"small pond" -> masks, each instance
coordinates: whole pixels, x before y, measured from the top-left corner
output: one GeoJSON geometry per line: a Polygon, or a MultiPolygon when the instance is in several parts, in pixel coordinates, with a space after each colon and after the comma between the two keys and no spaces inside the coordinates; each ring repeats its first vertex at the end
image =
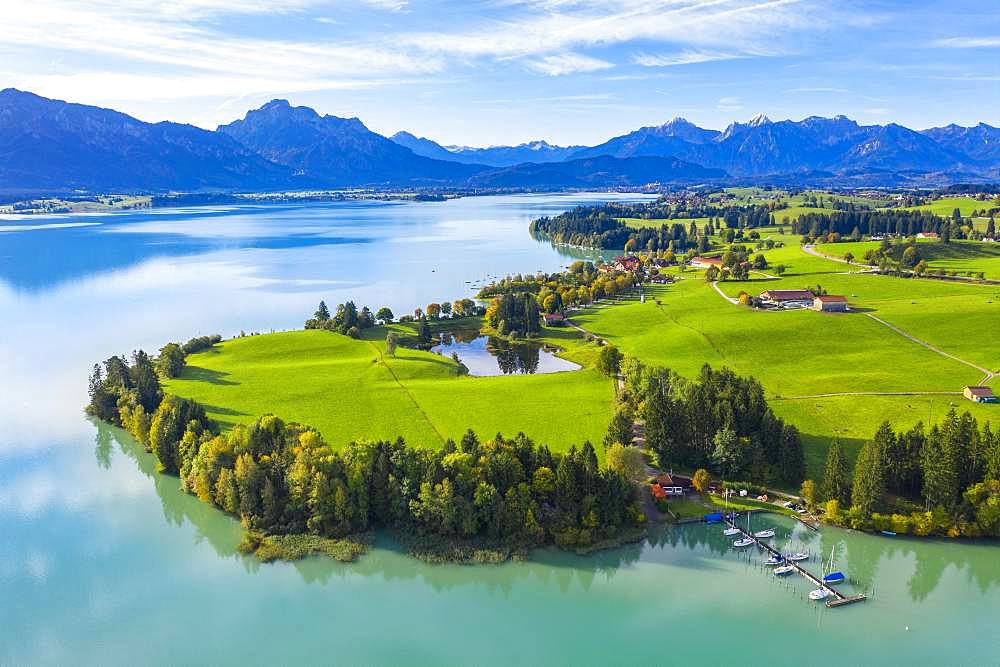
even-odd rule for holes
{"type": "Polygon", "coordinates": [[[431,351],[448,357],[454,353],[469,370],[471,376],[492,376],[516,374],[541,374],[579,370],[579,365],[556,356],[555,349],[535,342],[520,342],[514,343],[502,338],[480,335],[477,331],[445,333],[441,335],[441,343],[433,347],[431,351]]]}

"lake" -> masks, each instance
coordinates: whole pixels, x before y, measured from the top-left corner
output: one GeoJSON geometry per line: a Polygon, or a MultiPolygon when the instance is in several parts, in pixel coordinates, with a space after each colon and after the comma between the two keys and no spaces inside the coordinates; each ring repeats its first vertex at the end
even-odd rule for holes
{"type": "Polygon", "coordinates": [[[804,600],[810,586],[798,577],[778,580],[761,566],[758,552],[734,552],[718,526],[663,527],[646,542],[586,557],[545,550],[530,561],[493,567],[429,566],[408,557],[385,534],[359,563],[344,565],[321,559],[264,565],[236,553],[239,523],[178,489],[177,479],[156,474],[152,458],[125,433],[84,417],[87,370],[99,359],[201,334],[298,329],[320,300],[390,306],[398,315],[430,302],[472,295],[481,282],[508,272],[553,271],[586,254],[531,240],[527,222],[587,202],[624,198],[603,194],[484,197],[427,203],[376,202],[168,209],[128,213],[0,220],[0,623],[0,664],[286,664],[294,662],[353,664],[614,664],[695,662],[711,664],[995,664],[1000,661],[1000,549],[995,544],[875,537],[826,527],[817,535],[778,516],[765,520],[779,531],[776,543],[827,557],[836,545],[835,564],[874,597],[864,604],[830,610],[804,600]]]}

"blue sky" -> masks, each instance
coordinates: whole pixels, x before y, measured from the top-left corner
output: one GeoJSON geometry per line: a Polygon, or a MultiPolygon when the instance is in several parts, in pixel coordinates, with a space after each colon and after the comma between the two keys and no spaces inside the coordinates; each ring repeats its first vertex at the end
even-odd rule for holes
{"type": "Polygon", "coordinates": [[[763,113],[774,120],[843,113],[864,123],[898,122],[918,129],[947,123],[1000,125],[1000,8],[995,1],[853,2],[849,0],[341,0],[28,0],[4,7],[0,43],[0,83],[62,99],[112,107],[146,120],[178,120],[209,128],[234,119],[276,96],[335,115],[360,117],[371,129],[387,134],[403,129],[446,143],[485,145],[543,139],[562,144],[593,144],[635,128],[680,116],[713,129],[763,113]]]}

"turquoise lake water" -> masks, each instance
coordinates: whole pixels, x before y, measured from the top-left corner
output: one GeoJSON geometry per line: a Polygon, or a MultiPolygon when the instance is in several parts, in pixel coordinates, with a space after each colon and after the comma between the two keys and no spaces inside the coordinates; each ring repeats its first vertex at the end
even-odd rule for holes
{"type": "Polygon", "coordinates": [[[430,302],[472,295],[476,282],[510,271],[556,270],[581,254],[531,240],[526,229],[529,220],[611,194],[487,197],[428,203],[358,203],[159,210],[123,214],[0,220],[0,664],[568,664],[698,663],[728,665],[1000,664],[1000,547],[994,544],[875,537],[825,527],[819,535],[779,517],[754,521],[777,528],[776,545],[813,552],[815,570],[836,546],[836,565],[853,580],[844,590],[872,592],[870,602],[832,610],[806,601],[809,584],[797,577],[778,580],[761,566],[758,552],[734,552],[718,527],[697,525],[662,529],[642,543],[586,557],[551,551],[537,552],[531,562],[484,567],[426,565],[404,555],[386,534],[357,564],[339,564],[323,559],[264,565],[235,553],[241,532],[237,522],[178,490],[176,478],[155,475],[152,459],[126,435],[83,416],[88,368],[100,358],[199,334],[298,328],[322,297],[331,305],[348,298],[401,313],[430,302]]]}

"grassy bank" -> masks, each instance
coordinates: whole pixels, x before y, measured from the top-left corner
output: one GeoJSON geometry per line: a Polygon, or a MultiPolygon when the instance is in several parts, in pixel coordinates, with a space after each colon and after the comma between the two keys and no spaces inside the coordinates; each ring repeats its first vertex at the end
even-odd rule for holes
{"type": "Polygon", "coordinates": [[[545,341],[565,347],[567,357],[586,366],[580,371],[549,374],[488,377],[461,377],[453,360],[428,352],[398,347],[395,357],[385,354],[385,328],[367,329],[362,341],[318,330],[252,336],[225,341],[210,351],[189,356],[183,375],[166,383],[166,391],[204,403],[210,416],[224,428],[252,421],[260,414],[269,412],[316,427],[335,448],[355,439],[393,439],[400,435],[413,444],[438,448],[446,438],[458,439],[470,427],[486,438],[498,432],[513,435],[520,431],[558,451],[588,440],[600,443],[613,413],[614,383],[591,366],[597,347],[570,330],[552,331],[545,341]]]}

